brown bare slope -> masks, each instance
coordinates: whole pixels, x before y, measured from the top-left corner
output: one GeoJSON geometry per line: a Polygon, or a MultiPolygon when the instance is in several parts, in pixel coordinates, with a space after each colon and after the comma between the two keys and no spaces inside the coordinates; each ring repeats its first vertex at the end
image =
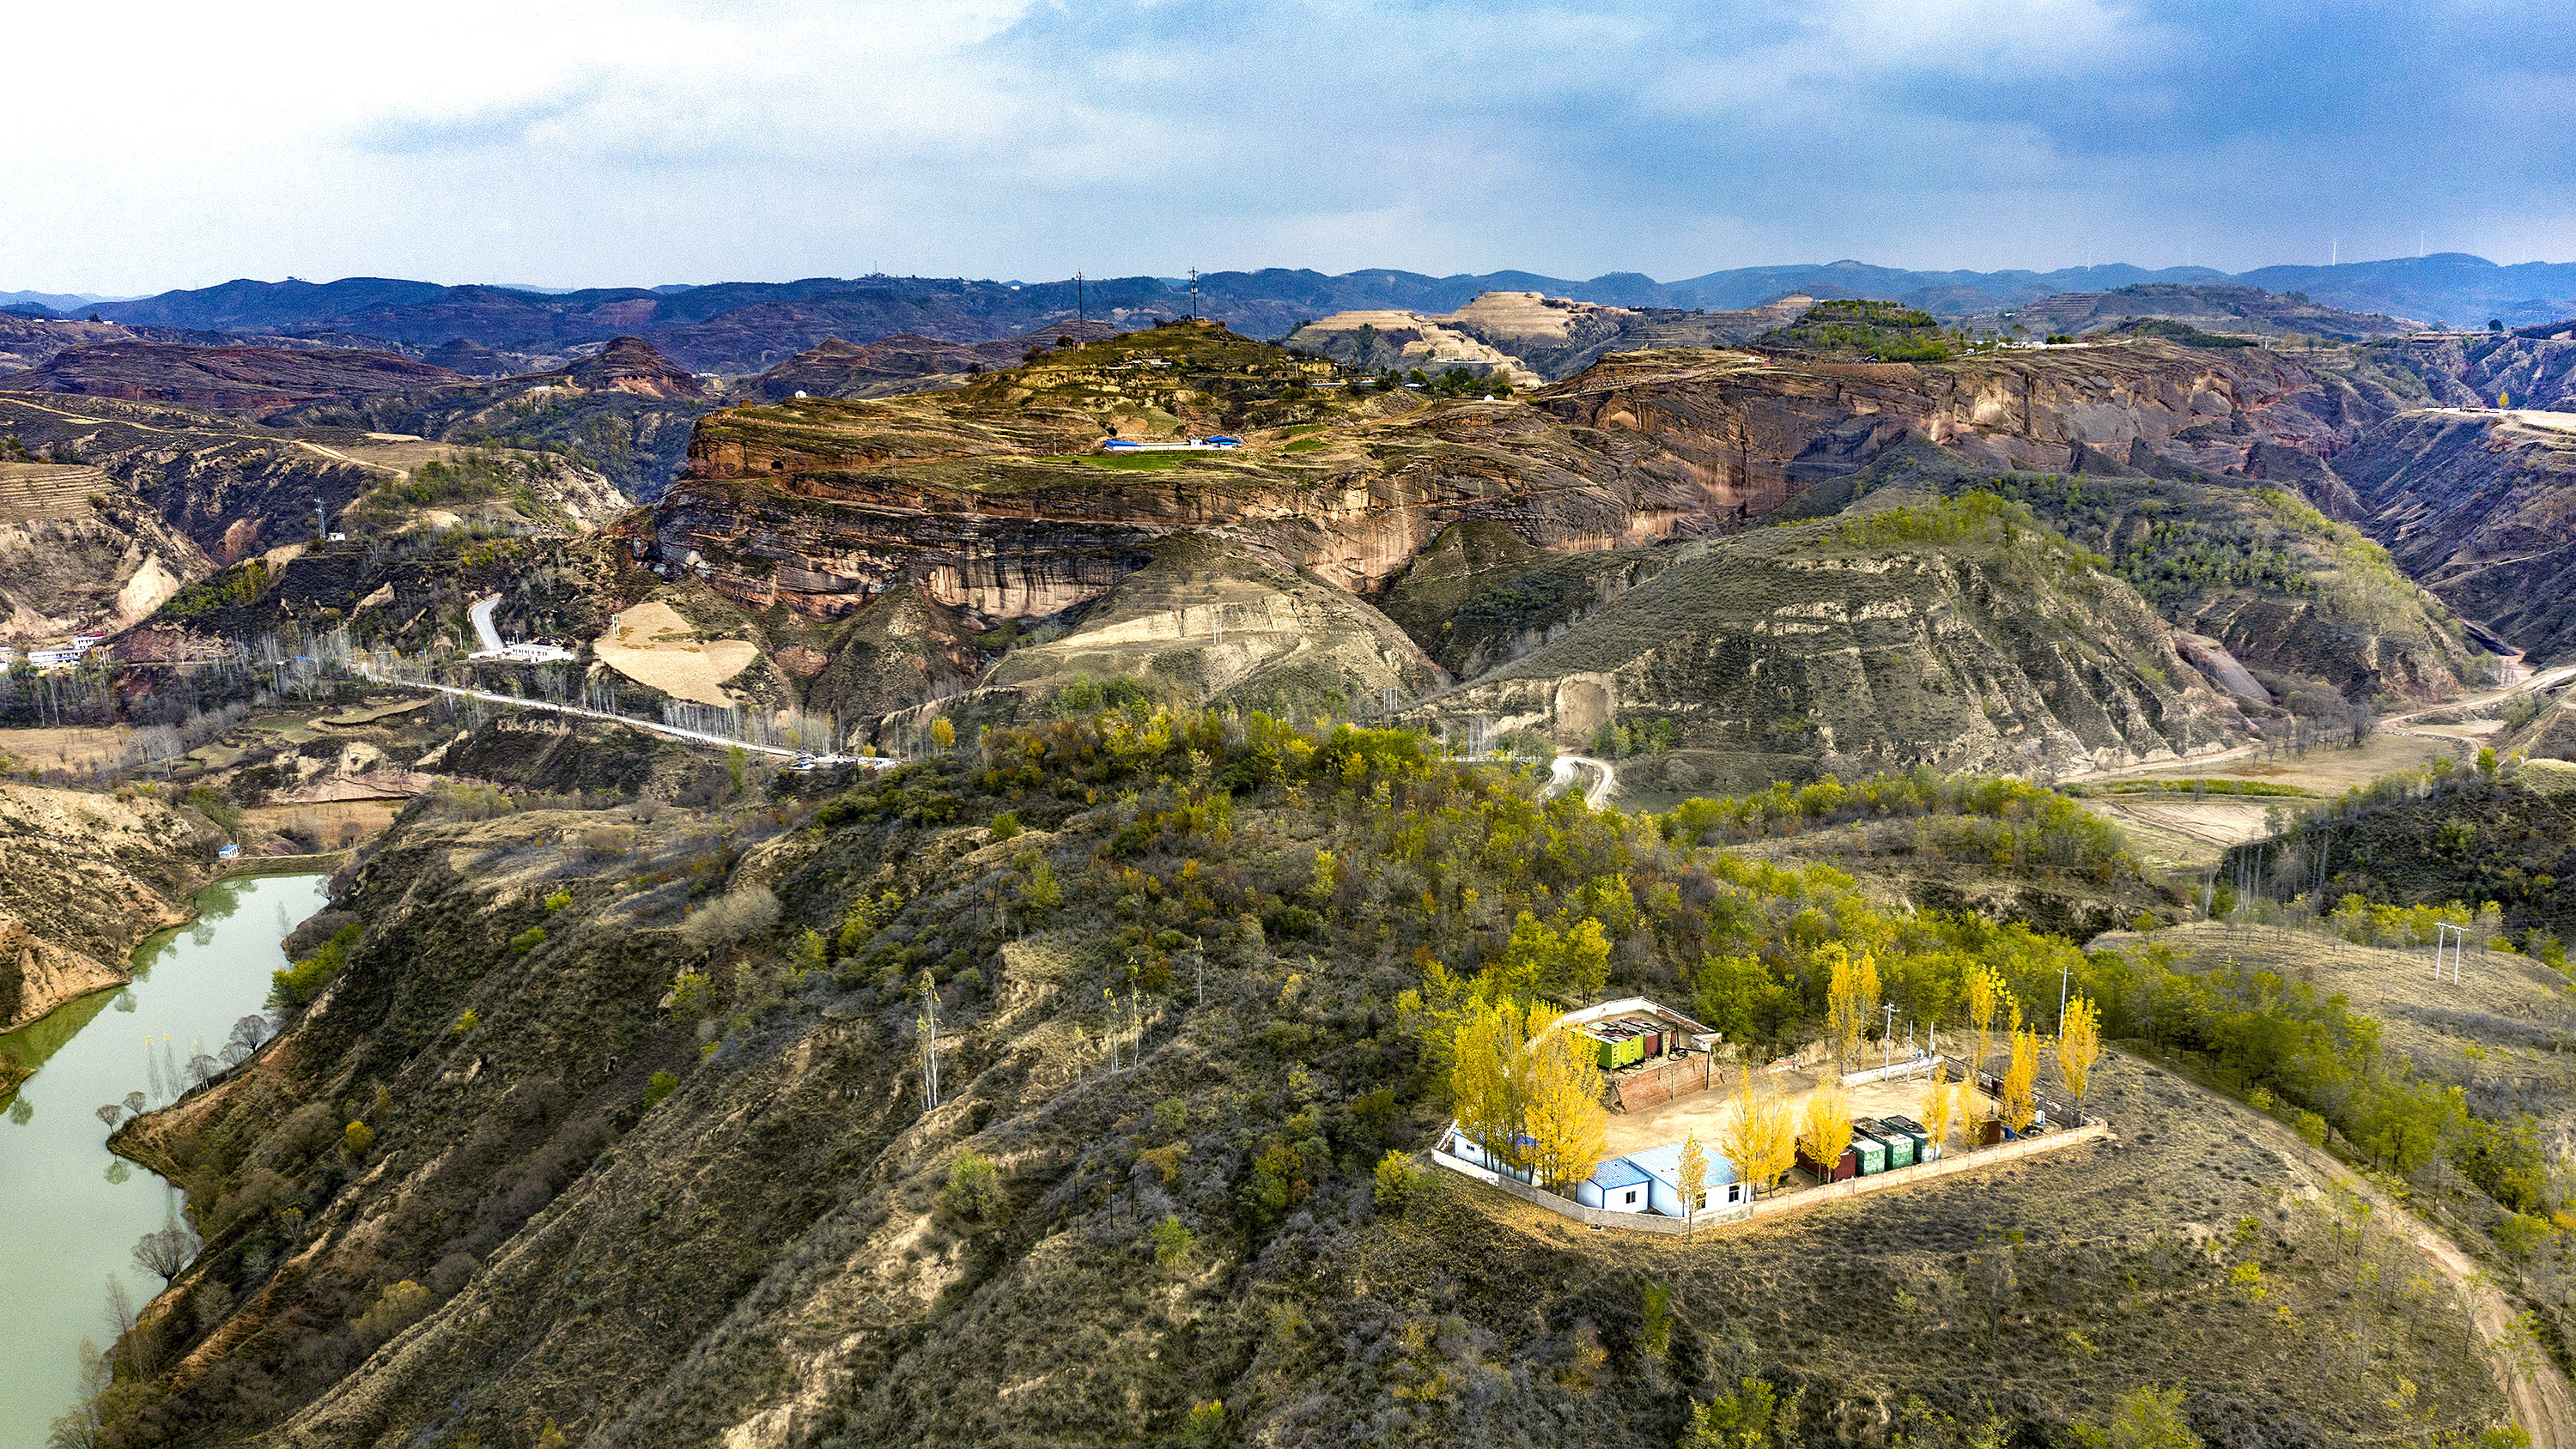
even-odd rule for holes
{"type": "Polygon", "coordinates": [[[186,898],[205,878],[213,847],[180,812],[149,798],[111,796],[0,781],[0,1032],[25,1024],[75,996],[123,981],[130,948],[149,931],[184,919],[186,898]]]}
{"type": "Polygon", "coordinates": [[[40,367],[0,376],[0,389],[177,404],[259,416],[315,400],[468,383],[462,375],[391,353],[353,349],[302,349],[116,342],[66,348],[40,367]]]}
{"type": "Polygon", "coordinates": [[[2380,426],[2335,461],[2335,469],[2363,501],[2367,529],[2386,545],[2399,564],[2451,604],[2543,663],[2576,657],[2576,413],[2435,409],[2405,414],[2380,426]]]}

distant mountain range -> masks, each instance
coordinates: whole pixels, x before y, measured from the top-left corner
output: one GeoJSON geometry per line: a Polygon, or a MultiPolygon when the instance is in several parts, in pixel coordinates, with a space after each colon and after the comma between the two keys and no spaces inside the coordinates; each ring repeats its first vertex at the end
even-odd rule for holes
{"type": "MultiPolygon", "coordinates": [[[[0,303],[25,316],[73,309],[127,325],[287,337],[328,333],[335,339],[419,351],[459,342],[516,352],[562,353],[623,335],[641,336],[686,367],[737,374],[759,371],[834,338],[860,344],[903,333],[961,343],[994,342],[1085,315],[1123,326],[1181,314],[1193,305],[1188,286],[1152,276],[1035,283],[874,275],[779,282],[546,291],[353,277],[328,283],[242,281],[121,301],[95,302],[52,294],[0,294],[0,303]]],[[[2144,285],[2246,285],[2340,311],[2477,326],[2492,318],[2517,327],[2576,315],[2576,263],[2500,265],[2463,253],[2322,267],[2273,266],[2237,275],[2199,266],[2150,270],[2123,263],[2052,271],[1913,271],[1853,262],[1732,269],[1667,283],[1631,272],[1577,280],[1516,271],[1441,277],[1378,268],[1331,276],[1302,268],[1204,274],[1197,285],[1196,308],[1251,336],[1281,337],[1305,320],[1362,309],[1451,312],[1489,291],[1523,291],[1628,308],[1738,312],[1787,295],[1895,298],[1947,318],[1983,317],[2042,298],[2144,285]]]]}

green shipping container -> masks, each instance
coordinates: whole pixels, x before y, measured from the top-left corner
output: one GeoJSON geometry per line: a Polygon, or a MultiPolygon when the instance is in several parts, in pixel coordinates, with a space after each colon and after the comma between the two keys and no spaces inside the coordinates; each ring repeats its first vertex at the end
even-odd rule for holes
{"type": "Polygon", "coordinates": [[[1857,1162],[1859,1175],[1872,1175],[1885,1171],[1888,1165],[1888,1146],[1878,1138],[1855,1129],[1852,1146],[1857,1162]]]}
{"type": "Polygon", "coordinates": [[[1865,1131],[1885,1144],[1888,1167],[1895,1168],[1913,1165],[1917,1157],[1915,1141],[1910,1135],[1877,1119],[1871,1119],[1856,1124],[1856,1132],[1865,1131]]]}

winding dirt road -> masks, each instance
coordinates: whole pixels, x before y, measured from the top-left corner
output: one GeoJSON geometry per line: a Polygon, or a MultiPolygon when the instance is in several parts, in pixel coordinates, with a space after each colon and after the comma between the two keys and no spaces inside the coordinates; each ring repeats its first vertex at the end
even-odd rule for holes
{"type": "MultiPolygon", "coordinates": [[[[2531,1436],[2532,1449],[2576,1449],[2576,1392],[2565,1375],[2525,1336],[2512,1302],[2496,1289],[2476,1263],[2438,1230],[2322,1149],[2312,1146],[2286,1126],[2266,1117],[2258,1117],[2248,1139],[2279,1157],[2295,1174],[2346,1187],[2367,1203],[2380,1220],[2403,1234],[2430,1264],[2458,1289],[2485,1348],[2491,1370],[2510,1404],[2515,1421],[2531,1436]]],[[[2133,1058],[2200,1092],[2208,1090],[2149,1058],[2133,1058]]]]}

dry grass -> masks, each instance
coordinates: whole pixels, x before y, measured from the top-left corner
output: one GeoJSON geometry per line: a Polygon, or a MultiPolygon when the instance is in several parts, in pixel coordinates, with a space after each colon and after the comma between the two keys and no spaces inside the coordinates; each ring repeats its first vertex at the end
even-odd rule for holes
{"type": "Polygon", "coordinates": [[[124,726],[0,730],[0,754],[16,761],[21,768],[83,770],[124,758],[128,731],[124,726]]]}
{"type": "Polygon", "coordinates": [[[735,703],[720,686],[740,673],[758,657],[757,646],[744,640],[700,640],[688,622],[668,604],[657,600],[635,605],[613,618],[608,632],[593,643],[599,660],[631,679],[679,699],[721,707],[735,703]]]}

